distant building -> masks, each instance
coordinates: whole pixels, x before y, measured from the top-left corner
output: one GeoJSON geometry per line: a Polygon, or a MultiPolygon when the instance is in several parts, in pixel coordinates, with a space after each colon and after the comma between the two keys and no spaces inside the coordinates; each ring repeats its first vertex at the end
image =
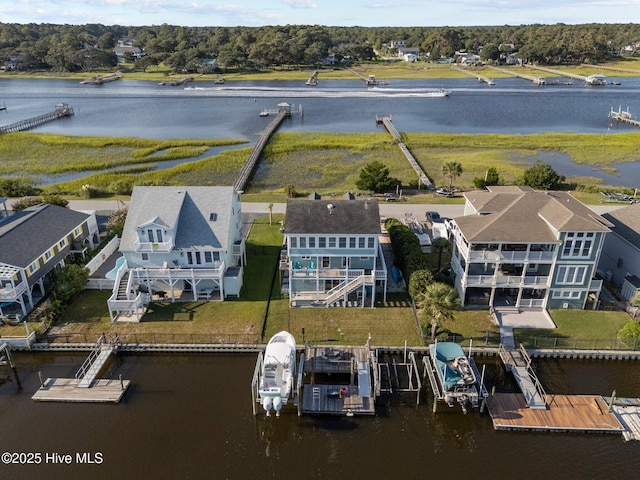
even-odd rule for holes
{"type": "Polygon", "coordinates": [[[132,54],[134,61],[139,59],[143,57],[144,53],[142,49],[133,45],[134,41],[130,39],[119,39],[117,43],[113,50],[117,58],[118,63],[126,63],[125,55],[128,51],[132,54]]]}

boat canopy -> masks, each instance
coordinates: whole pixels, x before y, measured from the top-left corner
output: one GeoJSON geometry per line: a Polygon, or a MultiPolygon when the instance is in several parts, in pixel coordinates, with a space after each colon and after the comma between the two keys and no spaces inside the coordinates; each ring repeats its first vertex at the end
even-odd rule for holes
{"type": "Polygon", "coordinates": [[[459,344],[451,342],[440,342],[436,343],[435,347],[437,359],[443,362],[452,361],[456,358],[465,355],[463,349],[459,344]]]}

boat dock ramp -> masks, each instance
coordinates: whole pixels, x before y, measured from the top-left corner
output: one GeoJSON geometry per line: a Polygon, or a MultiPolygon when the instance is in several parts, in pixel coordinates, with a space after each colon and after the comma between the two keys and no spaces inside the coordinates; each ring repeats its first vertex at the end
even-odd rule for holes
{"type": "MultiPolygon", "coordinates": [[[[378,85],[380,82],[376,79],[375,75],[369,75],[366,77],[362,75],[356,71],[350,68],[346,68],[353,73],[358,77],[365,82],[365,85],[369,87],[378,85]]],[[[386,82],[383,83],[386,84],[386,82]]]]}
{"type": "Polygon", "coordinates": [[[532,76],[521,73],[514,70],[507,69],[493,66],[486,66],[493,70],[520,78],[531,82],[537,86],[546,85],[546,78],[541,76],[532,76]]]}
{"type": "Polygon", "coordinates": [[[99,338],[90,354],[77,372],[74,378],[53,378],[41,379],[41,386],[31,398],[36,401],[46,401],[92,403],[118,403],[124,395],[130,384],[129,380],[98,379],[98,375],[103,372],[112,356],[117,350],[119,341],[118,337],[111,341],[107,341],[104,335],[99,338]]]}
{"type": "Polygon", "coordinates": [[[382,124],[387,131],[394,139],[397,142],[400,149],[418,176],[419,184],[426,186],[429,190],[434,188],[433,184],[417,162],[407,147],[403,142],[400,134],[392,123],[392,116],[384,116],[376,115],[376,124],[382,124]]]}
{"type": "Polygon", "coordinates": [[[619,122],[624,123],[635,126],[640,126],[640,121],[633,119],[628,107],[626,111],[622,111],[620,105],[618,111],[614,111],[612,107],[608,115],[610,119],[619,122]]]}
{"type": "Polygon", "coordinates": [[[318,81],[317,76],[318,78],[318,72],[316,69],[311,75],[307,81],[306,80],[306,85],[311,86],[317,86],[318,81]]]}
{"type": "Polygon", "coordinates": [[[465,69],[457,66],[452,66],[451,68],[456,71],[463,73],[463,74],[471,76],[475,78],[479,81],[487,84],[491,86],[495,85],[495,83],[492,79],[482,75],[476,73],[470,70],[465,69]]]}
{"type": "Polygon", "coordinates": [[[45,123],[65,117],[74,115],[74,109],[67,104],[56,104],[54,112],[52,112],[25,120],[17,122],[4,126],[0,126],[0,133],[18,132],[31,129],[45,123]]]}

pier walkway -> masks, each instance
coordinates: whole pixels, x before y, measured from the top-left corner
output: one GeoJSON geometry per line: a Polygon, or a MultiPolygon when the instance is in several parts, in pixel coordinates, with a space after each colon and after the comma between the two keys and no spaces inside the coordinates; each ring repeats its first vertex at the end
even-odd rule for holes
{"type": "Polygon", "coordinates": [[[74,110],[66,104],[58,104],[53,112],[52,112],[8,125],[4,126],[0,126],[0,133],[18,132],[30,129],[45,123],[65,117],[74,115],[74,110]]]}
{"type": "Polygon", "coordinates": [[[417,162],[409,150],[403,142],[400,134],[392,123],[392,118],[389,116],[382,116],[376,115],[376,123],[384,126],[387,131],[394,139],[397,142],[400,149],[418,176],[420,186],[420,183],[424,185],[429,189],[433,189],[434,187],[432,182],[417,162]]]}
{"type": "Polygon", "coordinates": [[[486,66],[493,70],[520,78],[531,82],[535,85],[545,85],[546,81],[545,77],[539,76],[532,76],[520,73],[516,71],[508,69],[492,66],[486,66]]]}
{"type": "Polygon", "coordinates": [[[254,171],[259,158],[266,144],[272,135],[281,124],[285,117],[291,116],[291,109],[280,109],[276,116],[262,132],[253,150],[245,162],[234,182],[233,186],[236,191],[243,191],[250,178],[254,171]]]}
{"type": "Polygon", "coordinates": [[[483,76],[472,71],[461,68],[457,66],[452,66],[451,68],[456,71],[463,73],[463,74],[471,76],[475,78],[479,81],[486,83],[491,86],[495,85],[495,82],[490,78],[483,76]]]}
{"type": "Polygon", "coordinates": [[[550,68],[533,65],[529,64],[525,64],[526,67],[532,69],[549,73],[555,75],[563,76],[577,80],[582,81],[589,85],[606,85],[606,77],[602,75],[598,74],[587,76],[556,70],[550,68]]]}

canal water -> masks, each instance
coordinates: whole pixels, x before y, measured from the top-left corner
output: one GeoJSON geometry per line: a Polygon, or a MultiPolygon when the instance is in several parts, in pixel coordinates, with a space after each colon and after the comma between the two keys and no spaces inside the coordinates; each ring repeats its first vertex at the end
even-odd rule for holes
{"type": "MultiPolygon", "coordinates": [[[[398,130],[404,132],[494,133],[523,134],[545,132],[570,132],[606,134],[621,132],[636,132],[639,128],[617,124],[610,125],[608,114],[611,108],[629,109],[634,118],[640,118],[640,77],[608,77],[622,84],[591,87],[577,81],[570,85],[551,85],[537,87],[523,80],[514,78],[496,79],[496,86],[488,86],[472,78],[428,80],[392,80],[385,86],[366,88],[362,81],[321,81],[317,87],[306,87],[303,82],[230,82],[221,86],[208,82],[197,82],[180,87],[161,86],[153,82],[128,80],[113,82],[101,86],[81,85],[77,80],[0,78],[0,99],[6,103],[8,109],[0,114],[0,124],[7,124],[51,111],[55,103],[66,102],[75,108],[76,116],[39,126],[36,131],[76,135],[106,135],[151,138],[241,138],[253,143],[270,119],[258,116],[262,109],[273,109],[282,101],[293,104],[296,110],[302,105],[304,116],[295,116],[283,124],[280,131],[303,132],[380,132],[374,120],[377,114],[391,115],[398,130]],[[436,98],[430,95],[442,87],[452,92],[445,98],[436,98]]],[[[640,186],[640,170],[637,161],[616,166],[620,172],[614,175],[593,167],[576,165],[565,157],[552,154],[544,159],[564,176],[591,176],[603,178],[606,185],[640,186]]]]}
{"type": "MultiPolygon", "coordinates": [[[[395,397],[373,417],[352,418],[298,417],[295,409],[286,410],[280,418],[252,415],[250,383],[257,355],[118,355],[111,374],[133,381],[124,401],[118,405],[37,403],[29,399],[39,386],[38,371],[45,377],[71,377],[85,357],[74,354],[52,355],[39,353],[15,355],[23,388],[20,392],[12,381],[0,384],[0,451],[42,454],[40,465],[0,465],[0,479],[74,479],[151,478],[157,479],[336,478],[404,479],[423,478],[506,478],[635,479],[640,469],[640,442],[625,443],[620,435],[596,434],[560,434],[494,431],[489,417],[475,412],[464,416],[459,409],[442,406],[434,416],[427,392],[417,407],[413,395],[395,397]],[[71,465],[53,463],[53,454],[72,455],[71,465]]],[[[548,392],[579,394],[609,394],[615,388],[620,396],[640,396],[640,378],[636,361],[541,360],[535,366],[548,392]]],[[[513,386],[495,358],[478,358],[488,365],[487,384],[511,392],[513,386]]],[[[0,383],[6,371],[0,368],[0,383]]]]}

